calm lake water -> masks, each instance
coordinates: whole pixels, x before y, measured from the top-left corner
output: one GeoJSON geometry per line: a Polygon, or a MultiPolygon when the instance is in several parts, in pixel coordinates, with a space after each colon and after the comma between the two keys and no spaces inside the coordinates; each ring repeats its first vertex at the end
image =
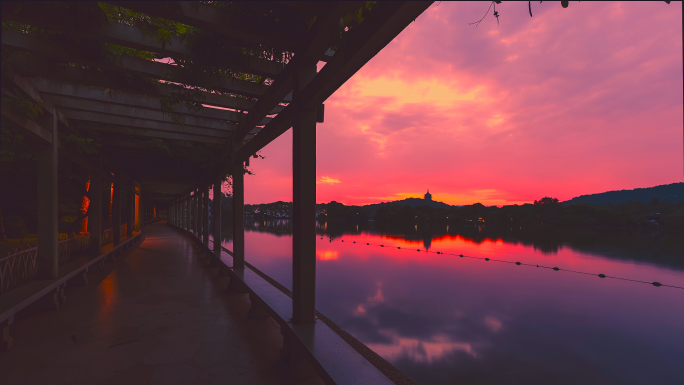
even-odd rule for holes
{"type": "MultiPolygon", "coordinates": [[[[416,381],[428,384],[684,384],[684,289],[599,277],[598,274],[684,287],[684,236],[680,230],[593,230],[453,228],[444,226],[408,225],[385,226],[374,223],[319,225],[317,241],[317,309],[416,381]],[[587,276],[563,270],[592,273],[587,276]],[[560,267],[559,271],[535,266],[560,267]],[[493,259],[524,264],[497,262],[493,259]]],[[[292,239],[290,221],[246,222],[246,260],[288,288],[292,288],[291,253],[292,239]]],[[[232,249],[230,228],[225,230],[224,247],[232,249]]]]}

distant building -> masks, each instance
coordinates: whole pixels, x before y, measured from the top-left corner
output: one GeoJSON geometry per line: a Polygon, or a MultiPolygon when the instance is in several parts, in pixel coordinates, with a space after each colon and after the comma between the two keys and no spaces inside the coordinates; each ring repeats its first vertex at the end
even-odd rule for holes
{"type": "Polygon", "coordinates": [[[426,194],[424,195],[424,199],[428,201],[432,201],[432,196],[429,192],[429,189],[428,189],[426,194]]]}

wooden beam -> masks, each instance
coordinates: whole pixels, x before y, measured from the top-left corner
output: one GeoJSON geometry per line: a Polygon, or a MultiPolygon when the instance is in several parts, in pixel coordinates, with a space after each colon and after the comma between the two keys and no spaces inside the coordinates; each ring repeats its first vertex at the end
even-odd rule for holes
{"type": "Polygon", "coordinates": [[[215,119],[200,117],[189,115],[177,115],[178,121],[174,120],[173,116],[160,111],[117,104],[109,103],[101,101],[77,99],[59,95],[48,95],[47,98],[64,111],[71,110],[76,110],[132,118],[140,120],[148,120],[178,125],[185,127],[189,126],[209,129],[219,131],[233,132],[236,128],[237,124],[215,119]]]}
{"type": "MultiPolygon", "coordinates": [[[[339,48],[335,54],[303,91],[299,102],[304,104],[303,109],[309,109],[321,104],[350,78],[423,12],[430,6],[431,2],[380,2],[375,6],[382,7],[378,13],[373,13],[350,35],[346,45],[339,48]]],[[[293,102],[261,130],[261,132],[236,152],[236,159],[245,159],[265,146],[292,126],[293,102]]]]}
{"type": "MultiPolygon", "coordinates": [[[[29,133],[32,138],[40,143],[52,143],[52,133],[40,125],[17,112],[3,102],[2,107],[2,118],[29,133]]],[[[5,76],[23,92],[29,97],[35,100],[42,100],[44,109],[51,115],[56,116],[58,121],[68,128],[69,124],[63,113],[56,108],[52,104],[49,100],[44,100],[39,92],[25,79],[14,71],[11,65],[7,64],[4,68],[3,76],[5,76]]],[[[74,154],[66,147],[62,141],[58,139],[58,155],[90,171],[95,171],[90,161],[78,155],[74,154]]]]}
{"type": "Polygon", "coordinates": [[[224,144],[227,139],[212,137],[195,135],[191,134],[143,129],[139,129],[131,130],[131,127],[124,127],[118,126],[111,127],[100,124],[95,125],[90,125],[89,128],[98,131],[106,132],[129,136],[136,136],[165,139],[170,139],[200,143],[219,144],[224,144]]]}
{"type": "MultiPolygon", "coordinates": [[[[66,45],[58,41],[46,39],[9,30],[5,30],[2,34],[2,48],[29,53],[52,59],[70,62],[76,62],[109,70],[159,79],[177,78],[183,75],[173,75],[179,70],[177,66],[125,55],[118,56],[116,64],[83,53],[78,47],[66,45]]],[[[258,97],[264,93],[268,86],[244,80],[224,77],[217,80],[200,81],[194,78],[182,77],[175,82],[202,87],[209,87],[220,91],[254,97],[258,97]]]]}
{"type": "Polygon", "coordinates": [[[29,81],[20,75],[10,63],[7,63],[3,68],[3,73],[2,75],[6,77],[15,85],[29,97],[35,100],[43,100],[43,106],[44,110],[51,114],[56,114],[58,121],[68,128],[69,126],[68,122],[61,112],[55,109],[51,102],[44,100],[39,92],[31,85],[29,81]]]}
{"type": "Polygon", "coordinates": [[[124,116],[111,115],[97,112],[73,110],[64,108],[63,112],[69,119],[97,123],[102,123],[126,127],[133,129],[142,129],[154,131],[164,131],[172,133],[187,134],[191,134],[194,136],[204,136],[214,138],[223,138],[223,141],[232,136],[230,131],[219,130],[187,125],[181,125],[174,123],[169,123],[152,120],[132,118],[124,116]]]}
{"type": "MultiPolygon", "coordinates": [[[[43,79],[32,79],[28,82],[43,94],[50,95],[59,95],[77,99],[90,100],[161,111],[162,107],[159,98],[126,92],[111,90],[107,91],[99,88],[60,82],[43,79]]],[[[194,111],[183,105],[175,105],[173,113],[175,114],[186,115],[199,118],[207,118],[238,122],[242,120],[244,115],[235,111],[206,107],[198,112],[194,111]]],[[[272,118],[266,118],[259,123],[262,125],[269,122],[272,118]]]]}
{"type": "MultiPolygon", "coordinates": [[[[114,140],[112,141],[108,141],[102,145],[105,147],[118,148],[140,149],[143,150],[148,150],[151,148],[149,143],[141,142],[133,142],[121,140],[114,140]]],[[[192,143],[179,141],[169,144],[169,148],[178,147],[193,147],[192,143]]]]}
{"type": "Polygon", "coordinates": [[[39,143],[44,145],[52,143],[52,133],[41,126],[34,121],[31,120],[12,108],[3,100],[1,103],[1,111],[2,117],[18,127],[23,129],[35,140],[39,143]]]}
{"type": "Polygon", "coordinates": [[[350,12],[361,7],[363,2],[355,1],[334,3],[325,14],[318,17],[316,21],[307,34],[295,56],[257,102],[256,106],[249,112],[241,126],[240,130],[236,135],[235,140],[241,141],[270,111],[292,92],[295,68],[300,65],[311,63],[316,64],[319,58],[325,54],[329,48],[333,37],[340,32],[340,25],[339,20],[350,12]]]}

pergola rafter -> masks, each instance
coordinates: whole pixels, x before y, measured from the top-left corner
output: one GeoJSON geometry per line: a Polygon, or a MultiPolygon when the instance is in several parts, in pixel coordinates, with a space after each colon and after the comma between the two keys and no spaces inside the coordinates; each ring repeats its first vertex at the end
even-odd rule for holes
{"type": "Polygon", "coordinates": [[[147,60],[127,55],[122,55],[111,61],[85,54],[79,49],[57,41],[28,35],[13,31],[8,31],[2,33],[2,45],[3,49],[13,50],[31,53],[49,59],[67,62],[75,62],[122,73],[144,76],[154,79],[168,80],[173,79],[177,82],[192,86],[207,87],[221,91],[252,97],[257,97],[262,95],[269,86],[235,78],[223,78],[216,80],[207,75],[205,79],[200,79],[196,76],[184,73],[178,66],[161,62],[147,60]]]}
{"type": "MultiPolygon", "coordinates": [[[[430,6],[431,2],[390,2],[385,5],[386,12],[374,16],[368,24],[359,26],[355,34],[351,36],[345,47],[339,48],[337,52],[302,92],[300,100],[294,102],[302,104],[302,109],[308,109],[313,108],[323,102],[339,88],[379,51],[383,48],[413,20],[430,6]]],[[[244,159],[264,147],[292,126],[292,117],[295,106],[289,105],[274,119],[265,126],[258,135],[243,146],[236,154],[236,158],[244,159]]],[[[245,127],[250,127],[248,122],[245,127]]]]}
{"type": "MultiPolygon", "coordinates": [[[[51,81],[46,79],[34,79],[30,82],[37,90],[46,95],[57,95],[77,99],[81,99],[91,101],[100,101],[104,103],[115,105],[130,106],[158,111],[163,111],[159,98],[127,92],[117,91],[108,91],[98,88],[51,81]]],[[[172,113],[178,115],[185,115],[198,118],[215,119],[223,121],[240,122],[244,115],[235,111],[215,108],[205,108],[198,112],[190,109],[183,105],[176,105],[172,113]]],[[[272,118],[264,118],[258,125],[267,124],[272,118]]],[[[272,111],[275,114],[280,111],[272,111]]]]}
{"type": "MultiPolygon", "coordinates": [[[[186,43],[177,37],[172,38],[170,42],[163,44],[138,27],[117,23],[110,23],[83,33],[81,37],[91,39],[95,39],[111,43],[151,52],[164,56],[177,56],[190,57],[194,53],[186,47],[186,43]]],[[[217,52],[216,60],[229,63],[233,70],[260,76],[271,77],[277,75],[282,71],[283,65],[271,61],[233,52],[229,53],[217,52]]],[[[3,20],[8,20],[47,29],[58,30],[63,22],[58,16],[50,13],[35,14],[25,8],[16,13],[9,10],[3,12],[3,20]]]]}
{"type": "MultiPolygon", "coordinates": [[[[161,98],[180,96],[185,92],[189,92],[191,90],[171,83],[147,84],[142,88],[129,85],[129,80],[120,74],[112,75],[90,70],[86,70],[59,64],[44,62],[37,62],[21,57],[9,58],[7,63],[13,67],[16,72],[28,77],[38,77],[71,84],[98,87],[103,90],[117,90],[161,98]]],[[[253,108],[256,102],[252,100],[202,91],[195,91],[200,98],[191,99],[198,103],[224,108],[247,110],[253,108]]],[[[278,106],[273,109],[272,115],[283,110],[284,106],[278,106]]]]}
{"type": "MultiPolygon", "coordinates": [[[[107,1],[107,3],[123,7],[155,17],[160,17],[205,29],[228,37],[235,38],[267,46],[274,46],[290,50],[297,49],[297,44],[301,37],[287,30],[269,30],[263,26],[257,26],[246,23],[240,23],[238,19],[231,23],[225,23],[231,18],[225,10],[205,4],[185,1],[168,2],[177,6],[175,10],[160,6],[151,1],[107,1]]],[[[320,5],[310,4],[308,5],[320,7],[320,5]]]]}
{"type": "Polygon", "coordinates": [[[71,110],[89,112],[96,114],[111,115],[130,118],[178,125],[184,127],[184,126],[210,129],[206,132],[211,136],[225,132],[233,132],[237,126],[236,124],[222,120],[209,118],[193,115],[177,115],[173,116],[162,111],[117,104],[109,103],[103,101],[87,100],[78,99],[59,95],[51,95],[46,97],[52,101],[55,106],[59,107],[64,111],[71,110]],[[219,132],[212,132],[211,130],[221,131],[219,132]]]}
{"type": "MultiPolygon", "coordinates": [[[[109,119],[98,116],[85,116],[89,120],[81,119],[75,119],[83,122],[84,127],[97,131],[119,134],[122,138],[126,138],[140,136],[140,137],[166,139],[179,140],[191,142],[217,144],[221,145],[225,143],[230,134],[225,137],[201,135],[193,132],[191,128],[182,129],[172,125],[168,125],[161,123],[155,128],[144,127],[125,125],[116,123],[116,118],[109,119]]],[[[74,112],[74,115],[80,118],[89,113],[74,112]]],[[[144,120],[140,126],[146,125],[144,120]]],[[[126,123],[130,121],[120,120],[126,123]]]]}
{"type": "Polygon", "coordinates": [[[277,105],[292,91],[297,67],[305,64],[316,65],[319,58],[325,55],[335,34],[339,32],[334,23],[351,10],[357,9],[363,2],[341,2],[336,4],[322,17],[317,20],[299,47],[298,53],[277,78],[245,118],[241,128],[235,139],[240,141],[250,132],[251,128],[255,126],[277,105]]]}

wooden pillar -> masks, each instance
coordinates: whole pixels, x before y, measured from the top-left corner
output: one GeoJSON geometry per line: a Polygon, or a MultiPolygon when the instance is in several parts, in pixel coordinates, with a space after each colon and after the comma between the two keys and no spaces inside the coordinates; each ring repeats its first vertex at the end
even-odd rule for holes
{"type": "Polygon", "coordinates": [[[293,289],[293,323],[302,324],[315,322],[315,287],[316,265],[315,220],[316,184],[316,109],[303,110],[298,102],[301,91],[311,80],[316,74],[316,64],[302,64],[295,72],[294,80],[293,101],[295,109],[293,117],[293,289]]]}
{"type": "Polygon", "coordinates": [[[56,112],[53,110],[52,133],[52,144],[40,147],[38,159],[38,238],[37,263],[37,276],[41,279],[58,278],[59,259],[58,248],[58,127],[56,112]]]}
{"type": "Polygon", "coordinates": [[[242,161],[237,160],[233,160],[232,167],[233,189],[233,268],[244,268],[244,252],[245,251],[244,242],[244,169],[242,161]]]}
{"type": "Polygon", "coordinates": [[[139,231],[141,231],[141,233],[144,228],[145,214],[145,201],[142,193],[142,189],[140,186],[139,195],[139,226],[139,231]]]}
{"type": "Polygon", "coordinates": [[[130,190],[129,194],[130,206],[127,221],[127,234],[126,232],[127,237],[131,237],[135,229],[135,185],[133,181],[130,181],[129,186],[130,190]]]}
{"type": "Polygon", "coordinates": [[[121,226],[121,180],[122,180],[120,171],[118,169],[115,173],[112,194],[112,226],[113,242],[114,246],[121,244],[121,237],[122,235],[120,230],[121,226]]]}
{"type": "Polygon", "coordinates": [[[184,197],[182,201],[181,202],[181,226],[184,230],[186,228],[187,218],[187,197],[184,197]]]}
{"type": "Polygon", "coordinates": [[[91,179],[91,183],[89,188],[90,192],[90,200],[88,212],[88,225],[90,236],[92,254],[96,256],[100,254],[101,250],[102,224],[102,186],[103,182],[102,177],[101,160],[98,156],[96,171],[92,173],[91,179]]]}
{"type": "Polygon", "coordinates": [[[196,214],[195,223],[196,229],[195,227],[196,232],[195,233],[196,237],[201,239],[201,230],[202,224],[201,220],[202,208],[202,200],[201,189],[198,188],[196,192],[196,206],[195,210],[196,214]]]}
{"type": "Polygon", "coordinates": [[[190,196],[189,205],[189,231],[193,233],[194,233],[195,229],[195,210],[196,206],[195,202],[196,196],[196,192],[193,192],[193,195],[190,196]]]}
{"type": "Polygon", "coordinates": [[[203,200],[202,223],[202,238],[204,245],[208,247],[209,237],[209,210],[208,206],[209,198],[208,186],[205,186],[203,190],[203,200]]]}
{"type": "Polygon", "coordinates": [[[222,184],[222,178],[218,178],[213,187],[213,219],[214,223],[213,230],[213,249],[216,256],[220,258],[221,252],[221,208],[222,190],[221,192],[222,184]]]}

